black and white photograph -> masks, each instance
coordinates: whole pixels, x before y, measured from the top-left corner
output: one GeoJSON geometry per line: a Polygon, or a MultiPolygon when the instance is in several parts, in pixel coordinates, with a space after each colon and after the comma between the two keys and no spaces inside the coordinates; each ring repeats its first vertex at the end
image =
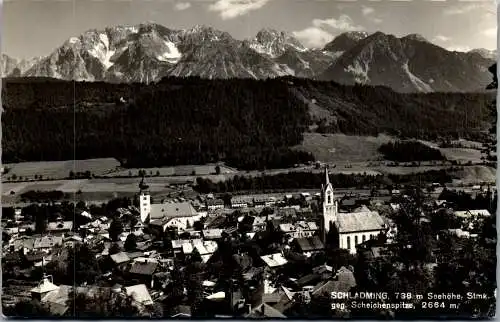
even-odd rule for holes
{"type": "Polygon", "coordinates": [[[497,3],[492,0],[463,1],[449,0],[3,0],[0,20],[1,130],[1,300],[3,317],[15,319],[293,319],[355,320],[494,319],[496,315],[497,181],[497,3]]]}

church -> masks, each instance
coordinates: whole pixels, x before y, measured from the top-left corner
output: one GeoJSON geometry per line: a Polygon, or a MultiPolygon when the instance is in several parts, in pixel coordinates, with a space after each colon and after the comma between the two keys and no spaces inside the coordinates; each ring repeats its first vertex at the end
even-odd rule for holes
{"type": "Polygon", "coordinates": [[[148,186],[144,182],[144,177],[139,185],[140,190],[139,199],[139,205],[140,219],[142,223],[147,223],[161,227],[164,232],[169,227],[175,228],[179,231],[184,231],[193,226],[195,222],[200,221],[201,218],[208,214],[205,212],[198,212],[190,202],[152,203],[150,195],[148,191],[148,186]]]}
{"type": "Polygon", "coordinates": [[[350,213],[339,211],[339,202],[335,197],[333,187],[329,179],[328,169],[326,167],[325,172],[325,183],[322,187],[321,196],[322,203],[323,235],[323,241],[325,242],[326,237],[332,227],[336,227],[338,234],[338,242],[339,248],[346,249],[352,254],[356,254],[356,245],[357,245],[369,239],[376,238],[381,232],[384,233],[387,231],[387,226],[383,218],[376,211],[372,211],[365,207],[350,213]]]}

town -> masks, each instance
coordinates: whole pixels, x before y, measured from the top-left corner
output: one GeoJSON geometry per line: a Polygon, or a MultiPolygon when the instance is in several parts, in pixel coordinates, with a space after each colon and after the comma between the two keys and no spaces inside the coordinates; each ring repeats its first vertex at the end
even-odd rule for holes
{"type": "Polygon", "coordinates": [[[176,189],[192,192],[178,197],[159,200],[150,194],[147,177],[142,176],[135,198],[117,198],[102,204],[46,200],[19,207],[4,207],[2,214],[3,261],[2,306],[5,316],[87,318],[118,317],[181,318],[197,317],[288,318],[312,317],[323,318],[397,317],[488,317],[495,313],[496,235],[495,221],[497,194],[494,186],[484,185],[467,192],[436,184],[409,185],[365,195],[342,192],[333,185],[325,166],[323,184],[314,191],[252,195],[199,193],[192,187],[181,186],[176,189]],[[382,292],[389,294],[388,303],[402,292],[417,294],[453,292],[458,294],[479,293],[487,295],[462,301],[460,308],[427,310],[419,306],[419,297],[409,299],[417,309],[412,311],[384,309],[371,310],[349,307],[349,297],[332,301],[331,293],[382,292]]]}

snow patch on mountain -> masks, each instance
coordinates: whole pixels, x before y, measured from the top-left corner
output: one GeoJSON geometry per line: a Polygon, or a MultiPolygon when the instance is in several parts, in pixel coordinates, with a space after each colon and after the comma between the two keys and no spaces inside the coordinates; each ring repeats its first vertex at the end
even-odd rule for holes
{"type": "Polygon", "coordinates": [[[108,49],[109,51],[109,39],[107,35],[102,33],[100,33],[99,36],[100,40],[104,45],[107,51],[108,49]]]}
{"type": "Polygon", "coordinates": [[[100,61],[107,70],[114,64],[111,61],[111,59],[117,50],[111,50],[110,46],[109,37],[104,33],[99,33],[99,42],[96,43],[93,48],[91,48],[88,52],[100,61]]]}
{"type": "Polygon", "coordinates": [[[261,54],[270,56],[272,58],[276,58],[277,55],[273,53],[272,46],[274,42],[274,39],[272,42],[267,44],[267,46],[264,45],[260,43],[251,43],[249,47],[258,53],[261,54]]]}
{"type": "Polygon", "coordinates": [[[168,41],[164,41],[165,46],[166,45],[167,49],[164,53],[156,57],[160,61],[162,61],[172,63],[177,63],[180,59],[182,56],[176,45],[172,42],[168,41]]]}
{"type": "Polygon", "coordinates": [[[295,71],[285,64],[274,64],[273,68],[272,68],[274,72],[277,76],[286,76],[290,75],[291,76],[295,76],[295,71]]]}
{"type": "Polygon", "coordinates": [[[112,58],[116,51],[114,50],[108,50],[106,53],[104,58],[102,62],[106,69],[108,69],[115,63],[111,62],[111,58],[112,58]]]}
{"type": "Polygon", "coordinates": [[[74,44],[78,42],[79,42],[79,38],[75,37],[71,37],[69,40],[70,45],[71,44],[74,44]]]}
{"type": "Polygon", "coordinates": [[[336,59],[340,57],[344,52],[345,51],[330,52],[332,51],[323,50],[322,52],[323,54],[328,56],[335,60],[336,59]]]}
{"type": "Polygon", "coordinates": [[[369,69],[368,63],[364,62],[362,63],[358,61],[356,61],[351,65],[347,66],[344,70],[348,73],[352,73],[357,83],[368,83],[370,80],[368,75],[369,69]]]}
{"type": "Polygon", "coordinates": [[[132,33],[138,33],[139,30],[137,26],[129,26],[131,27],[126,27],[126,30],[132,33]]]}
{"type": "Polygon", "coordinates": [[[412,73],[409,69],[408,62],[405,62],[402,67],[403,67],[403,71],[407,74],[410,80],[416,87],[419,91],[426,92],[431,92],[432,90],[431,86],[426,83],[412,73]]]}

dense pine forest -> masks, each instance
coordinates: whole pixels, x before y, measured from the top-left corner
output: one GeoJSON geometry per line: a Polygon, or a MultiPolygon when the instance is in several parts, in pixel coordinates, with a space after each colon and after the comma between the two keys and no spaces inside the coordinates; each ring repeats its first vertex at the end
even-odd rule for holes
{"type": "Polygon", "coordinates": [[[331,113],[332,118],[322,126],[326,132],[363,135],[385,133],[404,137],[435,138],[444,136],[474,138],[483,135],[488,121],[487,104],[492,100],[489,94],[434,93],[430,94],[399,94],[385,87],[344,86],[331,82],[322,82],[287,77],[273,80],[209,80],[197,78],[167,78],[155,84],[113,84],[82,82],[69,82],[47,79],[6,79],[2,91],[3,109],[3,162],[80,159],[107,157],[117,157],[125,167],[151,167],[164,165],[197,164],[222,160],[228,164],[243,169],[257,169],[287,167],[313,160],[312,155],[289,148],[302,142],[302,135],[315,123],[321,122],[311,112],[310,101],[314,99],[318,107],[331,113]]]}
{"type": "Polygon", "coordinates": [[[440,160],[444,160],[446,159],[444,155],[438,149],[430,147],[418,141],[413,140],[409,141],[398,141],[393,142],[389,142],[380,146],[379,151],[383,154],[385,159],[400,162],[427,161],[440,160]]]}

